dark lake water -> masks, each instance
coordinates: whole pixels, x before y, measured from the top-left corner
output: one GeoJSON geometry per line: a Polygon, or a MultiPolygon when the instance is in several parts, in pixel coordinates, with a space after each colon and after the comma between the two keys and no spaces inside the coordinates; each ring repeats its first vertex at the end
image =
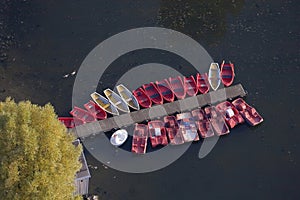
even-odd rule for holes
{"type": "MultiPolygon", "coordinates": [[[[87,152],[87,159],[91,169],[90,193],[97,194],[104,200],[113,199],[213,199],[299,199],[300,174],[299,169],[300,158],[299,115],[299,87],[300,82],[299,49],[299,4],[297,0],[278,1],[240,1],[236,0],[216,1],[191,0],[187,1],[156,0],[148,1],[81,1],[14,1],[2,0],[0,10],[0,97],[2,101],[7,96],[11,96],[18,100],[28,99],[41,105],[50,102],[55,106],[58,115],[67,115],[71,108],[72,100],[72,90],[75,77],[63,78],[63,75],[78,69],[86,55],[98,44],[114,34],[133,28],[149,26],[156,26],[174,29],[186,34],[199,42],[208,52],[215,61],[220,62],[224,59],[233,61],[236,66],[236,76],[235,83],[242,83],[248,93],[246,100],[257,108],[265,120],[260,126],[254,128],[244,125],[234,128],[228,136],[221,138],[211,153],[203,159],[197,158],[201,142],[192,144],[182,157],[167,167],[155,172],[143,174],[132,174],[121,172],[105,167],[87,152]]],[[[181,69],[182,60],[173,57],[175,56],[149,50],[132,53],[118,59],[108,70],[105,77],[98,86],[99,91],[104,88],[113,84],[121,67],[134,66],[149,62],[160,62],[171,65],[185,73],[190,73],[189,69],[181,69]]]]}

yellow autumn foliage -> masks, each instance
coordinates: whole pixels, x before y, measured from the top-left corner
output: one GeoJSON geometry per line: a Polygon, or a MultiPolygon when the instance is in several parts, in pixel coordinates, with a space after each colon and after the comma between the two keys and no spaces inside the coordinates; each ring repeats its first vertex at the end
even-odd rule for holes
{"type": "Polygon", "coordinates": [[[80,169],[81,165],[78,160],[81,152],[81,146],[76,147],[72,144],[74,137],[66,133],[66,128],[58,121],[53,107],[49,104],[42,106],[32,104],[28,101],[24,101],[16,103],[8,97],[5,102],[0,102],[0,199],[15,199],[29,200],[38,199],[49,199],[53,200],[66,199],[73,199],[75,173],[80,169]]]}

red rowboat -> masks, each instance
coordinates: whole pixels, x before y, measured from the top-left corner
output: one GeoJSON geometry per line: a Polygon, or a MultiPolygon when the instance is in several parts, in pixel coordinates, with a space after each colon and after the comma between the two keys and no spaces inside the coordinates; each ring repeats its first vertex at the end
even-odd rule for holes
{"type": "Polygon", "coordinates": [[[233,105],[233,104],[227,101],[220,103],[215,107],[221,112],[227,124],[230,128],[233,128],[240,123],[244,123],[244,119],[243,118],[239,113],[239,112],[233,105]]]}
{"type": "Polygon", "coordinates": [[[107,113],[98,105],[94,102],[90,100],[88,103],[84,104],[84,106],[86,109],[88,111],[94,115],[97,119],[101,120],[107,118],[107,113]]]}
{"type": "Polygon", "coordinates": [[[178,122],[179,126],[179,130],[182,135],[185,142],[197,141],[199,140],[199,136],[197,132],[196,123],[195,125],[194,119],[191,114],[192,113],[187,112],[185,113],[181,113],[176,115],[176,118],[178,122]]]}
{"type": "Polygon", "coordinates": [[[221,65],[221,79],[223,84],[228,87],[229,86],[232,84],[235,76],[234,70],[234,66],[231,62],[227,63],[226,64],[224,60],[221,65]]]}
{"type": "Polygon", "coordinates": [[[186,93],[183,83],[182,78],[179,76],[175,77],[171,77],[170,76],[169,81],[171,88],[171,89],[177,98],[178,99],[184,99],[186,95],[186,93]]]}
{"type": "Polygon", "coordinates": [[[198,90],[196,82],[193,76],[192,75],[189,77],[184,77],[184,81],[183,79],[185,90],[186,90],[186,94],[190,96],[195,96],[197,94],[198,90]]]}
{"type": "Polygon", "coordinates": [[[165,100],[169,102],[173,102],[175,97],[175,96],[171,89],[170,89],[171,87],[167,79],[164,79],[160,81],[156,81],[157,88],[160,93],[164,99],[165,100]]]}
{"type": "Polygon", "coordinates": [[[211,107],[206,107],[204,110],[207,117],[211,123],[217,136],[228,134],[230,131],[220,112],[213,106],[211,107]]]}
{"type": "Polygon", "coordinates": [[[159,120],[156,120],[148,122],[148,126],[149,136],[151,142],[151,146],[154,148],[158,145],[160,144],[164,146],[168,144],[167,134],[166,133],[166,129],[163,122],[159,120]]]}
{"type": "Polygon", "coordinates": [[[192,116],[194,117],[196,125],[198,129],[198,131],[202,138],[206,138],[214,136],[214,132],[212,126],[210,122],[207,118],[204,112],[201,108],[197,109],[192,111],[192,116]]]}
{"type": "Polygon", "coordinates": [[[76,118],[70,117],[58,117],[58,120],[62,122],[66,127],[67,128],[74,128],[76,126],[84,124],[85,123],[81,120],[76,118]]]}
{"type": "Polygon", "coordinates": [[[152,102],[150,98],[146,95],[145,91],[141,88],[139,88],[133,91],[133,95],[135,96],[138,101],[140,105],[141,106],[145,108],[148,108],[152,106],[152,102]]]}
{"type": "Polygon", "coordinates": [[[207,73],[202,74],[202,75],[198,73],[197,73],[196,77],[197,81],[197,87],[200,92],[200,93],[204,94],[208,92],[209,90],[208,76],[207,73]]]}
{"type": "Polygon", "coordinates": [[[172,145],[176,145],[183,144],[184,142],[184,140],[180,132],[179,131],[179,126],[175,117],[173,116],[165,116],[164,119],[165,125],[168,135],[168,136],[170,140],[170,144],[172,145]]]}
{"type": "Polygon", "coordinates": [[[70,114],[76,118],[77,118],[83,121],[84,122],[88,123],[91,122],[96,121],[96,119],[93,114],[92,114],[85,110],[75,106],[70,112],[70,114]]]}
{"type": "Polygon", "coordinates": [[[249,124],[253,126],[255,126],[263,122],[263,118],[261,116],[256,110],[256,109],[247,104],[243,99],[239,98],[235,100],[232,103],[238,110],[240,113],[244,118],[247,122],[249,124]]]}
{"type": "Polygon", "coordinates": [[[148,129],[147,125],[141,124],[136,124],[135,127],[133,135],[132,145],[132,149],[131,150],[133,153],[144,154],[146,153],[147,144],[148,134],[148,129]]]}
{"type": "Polygon", "coordinates": [[[152,83],[146,84],[145,85],[144,83],[143,88],[147,96],[151,99],[153,103],[158,104],[163,104],[163,98],[161,94],[159,92],[154,83],[150,82],[152,83]]]}

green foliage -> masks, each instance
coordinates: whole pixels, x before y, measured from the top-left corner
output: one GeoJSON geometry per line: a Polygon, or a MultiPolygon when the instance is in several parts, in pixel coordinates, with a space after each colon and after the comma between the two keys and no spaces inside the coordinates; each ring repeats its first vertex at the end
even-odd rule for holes
{"type": "Polygon", "coordinates": [[[81,166],[78,160],[81,150],[81,146],[75,147],[72,143],[75,138],[66,133],[66,128],[59,122],[52,106],[48,104],[43,107],[31,104],[29,101],[16,103],[9,98],[4,102],[0,102],[0,198],[11,199],[73,199],[75,173],[79,170],[81,166]]]}

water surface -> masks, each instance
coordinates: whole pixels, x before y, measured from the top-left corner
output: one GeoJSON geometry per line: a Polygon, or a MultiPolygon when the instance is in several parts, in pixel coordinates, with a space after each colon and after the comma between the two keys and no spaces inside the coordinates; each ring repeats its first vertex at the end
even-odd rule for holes
{"type": "MultiPolygon", "coordinates": [[[[0,63],[0,96],[2,100],[7,96],[12,96],[17,100],[27,99],[39,104],[50,102],[54,105],[59,115],[67,115],[71,107],[72,88],[75,77],[62,78],[64,74],[77,70],[85,57],[95,46],[105,39],[117,33],[133,28],[147,26],[158,26],[175,29],[189,35],[203,45],[216,62],[220,62],[224,59],[233,61],[236,66],[236,76],[235,83],[242,83],[248,93],[246,100],[257,108],[265,119],[264,123],[253,128],[243,124],[233,129],[228,136],[221,138],[211,153],[203,159],[197,158],[201,142],[193,144],[183,156],[168,167],[155,172],[144,174],[131,174],[115,171],[104,166],[87,153],[87,158],[91,168],[92,178],[90,182],[90,192],[101,195],[101,199],[218,199],[299,199],[299,161],[300,156],[299,139],[299,105],[299,56],[299,5],[297,1],[224,1],[224,3],[199,1],[115,1],[48,1],[42,3],[38,1],[14,1],[3,1],[0,20],[5,25],[1,26],[1,41],[6,42],[5,46],[1,43],[1,54],[6,53],[0,63]]],[[[120,66],[128,68],[150,62],[156,62],[169,65],[186,74],[193,73],[189,68],[183,68],[185,61],[170,54],[150,50],[133,52],[120,58],[113,63],[98,86],[99,90],[112,85],[120,78],[120,66]]]]}

